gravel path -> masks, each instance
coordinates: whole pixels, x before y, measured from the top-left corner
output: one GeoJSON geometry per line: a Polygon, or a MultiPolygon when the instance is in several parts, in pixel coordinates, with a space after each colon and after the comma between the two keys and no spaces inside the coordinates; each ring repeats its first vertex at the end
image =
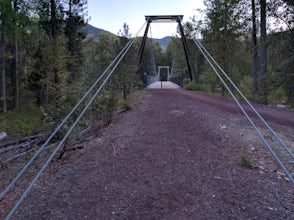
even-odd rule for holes
{"type": "MultiPolygon", "coordinates": [[[[237,111],[225,106],[221,107],[218,102],[229,105],[229,99],[207,95],[206,99],[204,94],[177,89],[179,90],[148,90],[134,98],[136,102],[134,109],[117,116],[113,124],[97,132],[97,137],[84,145],[84,149],[66,154],[63,160],[52,164],[17,212],[14,218],[27,219],[294,219],[294,187],[285,177],[273,159],[250,128],[243,116],[237,111]],[[249,156],[254,168],[250,169],[240,165],[240,160],[243,155],[249,156]]],[[[271,124],[287,138],[292,147],[294,124],[286,122],[279,125],[274,117],[271,124]]],[[[285,114],[293,117],[293,110],[280,110],[285,114]]],[[[262,107],[265,112],[276,112],[275,108],[262,107]]]]}

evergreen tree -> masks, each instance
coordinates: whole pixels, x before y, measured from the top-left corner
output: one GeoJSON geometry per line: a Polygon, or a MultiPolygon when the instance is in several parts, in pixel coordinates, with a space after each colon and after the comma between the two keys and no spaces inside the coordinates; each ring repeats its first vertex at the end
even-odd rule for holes
{"type": "Polygon", "coordinates": [[[268,104],[267,103],[267,81],[266,83],[267,77],[267,42],[266,23],[266,0],[260,0],[260,87],[260,92],[261,98],[262,103],[268,104]]]}
{"type": "MultiPolygon", "coordinates": [[[[119,66],[117,73],[118,79],[118,84],[119,90],[122,90],[123,95],[123,99],[126,100],[127,96],[130,92],[131,89],[133,85],[133,80],[134,74],[133,74],[135,71],[132,62],[132,52],[128,52],[124,58],[123,58],[122,62],[119,66]]],[[[123,29],[119,30],[118,34],[120,41],[120,48],[122,48],[127,44],[131,37],[131,35],[129,32],[129,27],[125,22],[123,25],[123,29]]]]}
{"type": "Polygon", "coordinates": [[[6,72],[6,67],[5,63],[6,59],[6,42],[9,35],[10,28],[11,22],[11,18],[10,14],[12,13],[11,2],[8,0],[3,0],[2,2],[1,0],[0,11],[1,9],[0,19],[1,23],[0,24],[0,32],[1,30],[0,37],[0,76],[1,74],[0,82],[1,88],[0,95],[2,112],[5,113],[7,112],[7,96],[6,77],[7,79],[6,72]]]}
{"type": "MultiPolygon", "coordinates": [[[[207,0],[204,2],[207,8],[206,11],[206,25],[202,31],[204,42],[207,46],[216,60],[224,70],[224,71],[228,73],[232,79],[238,83],[241,79],[237,71],[232,71],[237,68],[235,65],[240,62],[240,58],[236,55],[240,46],[240,39],[243,27],[241,20],[242,11],[238,9],[239,0],[226,1],[216,0],[207,0]]],[[[223,94],[224,89],[220,83],[215,83],[219,80],[215,77],[215,81],[213,86],[220,87],[223,94]]]]}
{"type": "Polygon", "coordinates": [[[69,54],[69,58],[67,66],[70,73],[70,80],[71,82],[75,80],[79,77],[78,75],[82,70],[81,68],[83,63],[82,48],[82,40],[87,36],[82,30],[82,28],[85,24],[85,8],[86,0],[67,0],[67,7],[65,21],[65,35],[67,39],[67,47],[69,54]]]}
{"type": "Polygon", "coordinates": [[[257,39],[257,35],[256,16],[256,7],[255,0],[251,0],[251,6],[252,18],[251,16],[252,24],[252,45],[253,49],[252,56],[252,76],[253,80],[252,93],[252,97],[256,96],[257,95],[258,87],[258,50],[257,39]]]}

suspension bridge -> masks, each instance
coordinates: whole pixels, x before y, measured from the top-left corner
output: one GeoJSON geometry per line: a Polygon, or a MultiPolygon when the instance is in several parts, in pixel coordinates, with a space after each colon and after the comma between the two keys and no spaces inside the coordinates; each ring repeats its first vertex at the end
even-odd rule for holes
{"type": "MultiPolygon", "coordinates": [[[[110,64],[72,109],[51,134],[24,165],[20,170],[3,189],[0,195],[0,204],[8,200],[12,195],[14,203],[8,206],[9,210],[2,213],[5,219],[10,219],[16,213],[18,209],[42,175],[56,155],[66,143],[67,140],[83,116],[100,93],[124,57],[130,49],[138,36],[145,26],[145,29],[138,55],[138,63],[139,69],[141,64],[149,28],[151,23],[156,22],[177,22],[178,24],[190,78],[197,80],[197,75],[194,68],[184,31],[184,27],[187,31],[191,31],[182,22],[183,16],[179,15],[168,16],[145,16],[146,21],[136,34],[117,55],[110,64]],[[17,187],[23,176],[27,174],[32,164],[49,148],[52,150],[38,171],[34,173],[28,185],[23,190],[17,187]],[[54,137],[62,130],[66,130],[65,134],[58,143],[53,143],[54,137]],[[17,191],[16,195],[20,197],[15,200],[13,194],[17,191]],[[74,121],[69,127],[68,124],[70,120],[74,121]]],[[[201,42],[194,38],[193,41],[210,66],[213,71],[231,96],[233,101],[242,113],[267,149],[285,174],[290,182],[294,183],[293,174],[294,170],[293,166],[294,156],[291,150],[262,116],[256,108],[243,94],[228,75],[214,59],[201,42]],[[274,141],[268,141],[265,135],[264,129],[266,129],[266,133],[271,135],[274,141]],[[281,151],[288,156],[286,160],[282,160],[279,155],[281,151]],[[242,103],[238,100],[236,94],[242,98],[242,103]]],[[[191,138],[188,142],[192,145],[194,138],[198,137],[201,141],[201,135],[211,137],[211,132],[204,129],[206,134],[194,134],[193,131],[197,131],[197,127],[186,118],[182,118],[187,110],[181,110],[179,107],[171,106],[165,111],[174,117],[178,117],[180,121],[185,120],[186,125],[174,124],[172,129],[179,129],[182,131],[188,131],[191,138]],[[188,124],[192,128],[187,128],[188,124]]],[[[177,143],[177,139],[167,140],[168,144],[162,143],[162,145],[167,145],[167,151],[172,144],[178,147],[173,154],[174,159],[176,154],[184,155],[193,151],[192,157],[188,156],[188,160],[193,160],[193,157],[201,160],[206,167],[199,165],[199,169],[207,170],[208,174],[211,170],[206,168],[210,166],[210,161],[202,161],[195,151],[189,148],[185,154],[177,143]]],[[[156,88],[164,88],[164,84],[158,80],[161,78],[161,72],[164,68],[166,72],[166,81],[170,80],[170,67],[164,66],[159,66],[157,75],[149,83],[157,83],[156,88]]],[[[200,115],[207,111],[204,109],[198,109],[189,98],[190,94],[178,93],[174,91],[167,91],[168,97],[183,95],[190,101],[181,103],[184,106],[194,106],[200,115]]],[[[158,131],[158,129],[148,135],[152,136],[163,135],[162,132],[166,129],[163,124],[158,131]]],[[[115,143],[111,142],[114,157],[119,153],[115,143]]],[[[153,93],[158,97],[162,96],[161,90],[157,90],[153,93]]],[[[131,167],[123,167],[129,171],[134,164],[129,164],[131,167]]],[[[177,177],[176,175],[170,178],[176,182],[177,177]]],[[[223,178],[218,176],[211,177],[217,180],[223,178]]],[[[153,149],[156,156],[159,148],[153,149]]],[[[132,149],[127,148],[130,157],[132,149]]],[[[163,162],[161,171],[164,173],[164,164],[163,162]]],[[[158,115],[163,118],[169,114],[158,115]]],[[[150,119],[146,118],[145,122],[147,125],[150,119]]],[[[195,114],[193,108],[189,114],[195,114]]],[[[136,153],[140,154],[139,150],[135,148],[136,153]]],[[[160,99],[155,105],[160,105],[160,99]]],[[[123,160],[128,160],[125,154],[123,160]]],[[[158,154],[158,161],[162,160],[158,154]]],[[[213,150],[221,152],[218,148],[213,150]]],[[[172,104],[172,98],[168,99],[172,104]]],[[[170,123],[167,119],[164,123],[170,123]]],[[[180,175],[179,171],[173,171],[180,175]]],[[[105,192],[108,186],[104,186],[105,192]]],[[[100,180],[95,177],[96,182],[100,180]]],[[[141,131],[138,127],[136,131],[141,131]]],[[[196,180],[188,179],[192,182],[196,180]]],[[[116,211],[112,211],[114,216],[116,211]]],[[[134,142],[139,140],[132,139],[134,142]]],[[[202,99],[198,97],[198,101],[202,99]]],[[[1,205],[2,210],[4,205],[1,205]]],[[[166,132],[173,132],[169,130],[166,132]]]]}

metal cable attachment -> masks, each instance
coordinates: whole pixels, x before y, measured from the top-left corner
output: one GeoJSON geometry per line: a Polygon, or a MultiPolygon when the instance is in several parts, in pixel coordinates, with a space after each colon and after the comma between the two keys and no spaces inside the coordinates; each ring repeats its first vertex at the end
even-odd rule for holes
{"type": "MultiPolygon", "coordinates": [[[[278,163],[286,174],[292,183],[294,184],[294,180],[292,175],[289,172],[285,166],[276,154],[271,146],[266,139],[265,139],[260,130],[255,124],[247,113],[234,94],[217,70],[217,68],[219,69],[228,80],[236,91],[237,91],[250,107],[258,117],[271,132],[281,145],[289,154],[293,159],[293,154],[290,150],[278,136],[275,131],[274,131],[257,111],[249,101],[243,94],[236,85],[220,66],[214,59],[206,49],[197,39],[193,38],[193,40],[196,45],[209,64],[212,69],[231,96],[244,115],[255,130],[262,141],[271,153],[274,158],[278,163]]],[[[191,31],[184,23],[184,25],[189,33],[191,33],[191,31]]]]}
{"type": "Polygon", "coordinates": [[[106,77],[103,82],[81,112],[78,117],[69,129],[63,138],[49,157],[45,163],[33,179],[15,205],[10,211],[8,215],[4,218],[6,220],[10,219],[19,206],[25,198],[35,183],[47,167],[53,158],[64,143],[84,114],[101,91],[123,58],[129,50],[133,44],[136,38],[146,23],[137,31],[135,37],[130,40],[127,44],[120,52],[117,56],[106,69],[97,80],[85,94],[76,105],[72,110],[55,130],[43,145],[39,149],[29,162],[25,166],[22,170],[2,193],[0,199],[5,195],[14,184],[27,169],[29,166],[45,147],[55,135],[73,113],[80,105],[85,99],[91,91],[95,88],[98,83],[106,74],[110,69],[113,65],[113,67],[106,77]]]}

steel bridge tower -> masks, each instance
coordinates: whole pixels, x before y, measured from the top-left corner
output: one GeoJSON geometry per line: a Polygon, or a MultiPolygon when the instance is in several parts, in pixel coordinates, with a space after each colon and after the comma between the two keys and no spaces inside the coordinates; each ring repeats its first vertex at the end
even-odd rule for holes
{"type": "Polygon", "coordinates": [[[190,78],[192,80],[194,75],[195,81],[198,81],[197,76],[188,47],[187,40],[184,33],[182,24],[181,24],[183,17],[183,15],[154,15],[150,16],[145,16],[145,19],[147,22],[146,28],[144,34],[139,50],[139,56],[138,65],[140,70],[140,67],[146,42],[149,29],[151,22],[176,22],[178,23],[181,36],[181,38],[185,54],[185,56],[189,72],[190,78]]]}

